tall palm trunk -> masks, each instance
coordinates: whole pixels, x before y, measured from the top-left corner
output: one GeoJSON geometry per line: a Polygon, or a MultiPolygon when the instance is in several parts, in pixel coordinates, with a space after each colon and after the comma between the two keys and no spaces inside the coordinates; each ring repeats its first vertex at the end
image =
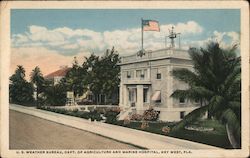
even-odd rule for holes
{"type": "Polygon", "coordinates": [[[232,145],[233,148],[239,148],[239,145],[236,140],[233,134],[233,132],[230,128],[228,124],[226,124],[226,129],[228,137],[229,140],[231,145],[232,145]]]}

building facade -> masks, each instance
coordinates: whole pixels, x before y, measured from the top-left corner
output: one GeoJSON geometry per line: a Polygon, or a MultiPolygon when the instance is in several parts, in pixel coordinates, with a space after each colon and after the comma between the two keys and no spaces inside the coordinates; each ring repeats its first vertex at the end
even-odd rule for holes
{"type": "Polygon", "coordinates": [[[174,79],[170,72],[174,69],[183,68],[192,70],[192,63],[188,53],[186,50],[176,49],[173,47],[171,48],[163,49],[155,51],[147,51],[143,56],[139,56],[136,54],[130,56],[122,57],[120,65],[121,67],[121,73],[120,94],[119,105],[122,110],[119,119],[121,120],[127,117],[132,113],[143,114],[143,112],[151,107],[160,112],[159,116],[159,120],[166,121],[179,121],[186,115],[190,112],[199,107],[200,103],[191,101],[183,98],[175,99],[170,96],[177,89],[184,89],[188,88],[188,85],[178,80],[174,79]]]}

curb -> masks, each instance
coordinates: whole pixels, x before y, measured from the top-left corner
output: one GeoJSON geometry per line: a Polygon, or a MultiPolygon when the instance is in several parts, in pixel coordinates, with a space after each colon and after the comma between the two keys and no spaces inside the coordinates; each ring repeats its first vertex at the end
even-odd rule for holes
{"type": "Polygon", "coordinates": [[[93,133],[113,139],[122,142],[149,149],[211,149],[222,149],[220,148],[185,140],[175,138],[146,132],[119,126],[108,124],[100,122],[92,122],[88,120],[71,116],[56,113],[42,110],[29,107],[26,107],[18,105],[10,104],[10,109],[27,114],[35,116],[40,118],[58,123],[86,131],[93,133]]]}

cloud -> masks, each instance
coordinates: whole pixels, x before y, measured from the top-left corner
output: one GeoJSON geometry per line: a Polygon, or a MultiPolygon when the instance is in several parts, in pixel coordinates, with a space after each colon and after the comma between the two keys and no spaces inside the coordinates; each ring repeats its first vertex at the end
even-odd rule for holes
{"type": "Polygon", "coordinates": [[[203,32],[203,28],[197,23],[194,21],[189,21],[186,23],[177,23],[176,25],[174,24],[170,24],[161,26],[161,30],[168,33],[169,31],[173,27],[175,28],[176,32],[181,33],[182,36],[185,36],[195,34],[199,34],[203,32]]]}
{"type": "MultiPolygon", "coordinates": [[[[30,25],[28,32],[21,34],[14,34],[12,37],[12,46],[16,48],[27,47],[44,47],[49,50],[56,51],[60,54],[65,55],[69,55],[76,54],[82,51],[100,53],[113,46],[117,49],[120,54],[124,54],[135,53],[140,49],[141,45],[141,28],[133,28],[121,30],[115,30],[109,31],[99,32],[92,30],[83,28],[79,29],[73,29],[66,27],[62,27],[53,29],[49,29],[43,26],[30,25]]],[[[161,24],[161,32],[144,32],[144,44],[146,49],[152,49],[150,50],[159,49],[164,47],[164,42],[165,36],[169,33],[169,29],[173,26],[175,27],[177,32],[179,32],[184,36],[191,36],[197,34],[202,33],[203,29],[199,24],[194,21],[189,21],[185,23],[171,24],[161,24]]]]}
{"type": "MultiPolygon", "coordinates": [[[[45,27],[32,25],[27,32],[20,34],[16,34],[12,35],[11,69],[11,73],[13,73],[17,65],[23,65],[27,72],[26,78],[28,78],[31,71],[36,66],[40,67],[44,75],[45,75],[56,70],[63,65],[71,65],[74,56],[78,56],[79,64],[83,62],[84,57],[88,56],[93,52],[100,55],[107,49],[109,49],[114,46],[121,56],[128,55],[135,53],[141,49],[141,28],[133,28],[121,30],[116,30],[100,32],[84,28],[80,29],[73,29],[66,27],[62,27],[53,29],[49,29],[45,27]]],[[[190,47],[204,47],[210,40],[216,40],[220,43],[222,47],[227,48],[240,41],[240,37],[239,33],[231,31],[232,32],[221,32],[214,30],[209,37],[204,37],[204,28],[194,21],[187,21],[186,23],[168,24],[161,24],[161,32],[152,32],[150,31],[144,32],[144,48],[148,50],[153,50],[160,49],[165,47],[165,36],[169,34],[169,30],[174,25],[176,32],[180,32],[182,37],[181,48],[186,50],[190,47]],[[190,40],[194,37],[203,37],[202,39],[190,40]]]]}
{"type": "MultiPolygon", "coordinates": [[[[212,41],[215,41],[219,43],[221,47],[225,49],[229,49],[236,44],[240,45],[240,37],[239,33],[233,31],[229,32],[220,32],[216,30],[211,34],[211,36],[201,40],[188,41],[183,42],[184,44],[184,46],[187,50],[190,47],[198,47],[196,48],[202,47],[206,47],[207,44],[212,41]]],[[[238,47],[236,51],[239,55],[240,51],[240,47],[238,47]]]]}

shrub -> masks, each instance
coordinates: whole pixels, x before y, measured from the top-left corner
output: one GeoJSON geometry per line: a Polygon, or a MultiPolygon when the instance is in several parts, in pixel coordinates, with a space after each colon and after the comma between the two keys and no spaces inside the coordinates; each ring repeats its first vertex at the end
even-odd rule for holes
{"type": "Polygon", "coordinates": [[[141,121],[143,118],[143,116],[139,114],[132,114],[130,117],[131,120],[141,121]]]}
{"type": "Polygon", "coordinates": [[[80,110],[76,109],[75,109],[71,112],[76,113],[80,110]]]}
{"type": "Polygon", "coordinates": [[[141,129],[145,129],[149,127],[149,126],[148,122],[144,121],[143,121],[141,125],[141,129]]]}
{"type": "Polygon", "coordinates": [[[128,119],[124,119],[123,124],[124,125],[126,125],[130,124],[130,120],[128,119]]]}
{"type": "Polygon", "coordinates": [[[117,115],[121,112],[113,111],[107,111],[104,115],[106,118],[106,122],[108,123],[112,123],[112,124],[116,122],[117,121],[116,117],[117,119],[117,115]]]}
{"type": "Polygon", "coordinates": [[[170,127],[166,126],[162,127],[162,132],[167,134],[168,133],[170,132],[170,127]]]}
{"type": "Polygon", "coordinates": [[[159,117],[159,113],[161,112],[155,110],[152,108],[149,109],[145,111],[144,111],[143,115],[143,119],[147,121],[157,121],[159,117]]]}
{"type": "Polygon", "coordinates": [[[102,117],[100,115],[100,113],[99,113],[95,110],[92,111],[88,113],[87,112],[88,118],[86,119],[90,118],[92,122],[93,121],[95,120],[98,121],[102,120],[102,117]]]}

